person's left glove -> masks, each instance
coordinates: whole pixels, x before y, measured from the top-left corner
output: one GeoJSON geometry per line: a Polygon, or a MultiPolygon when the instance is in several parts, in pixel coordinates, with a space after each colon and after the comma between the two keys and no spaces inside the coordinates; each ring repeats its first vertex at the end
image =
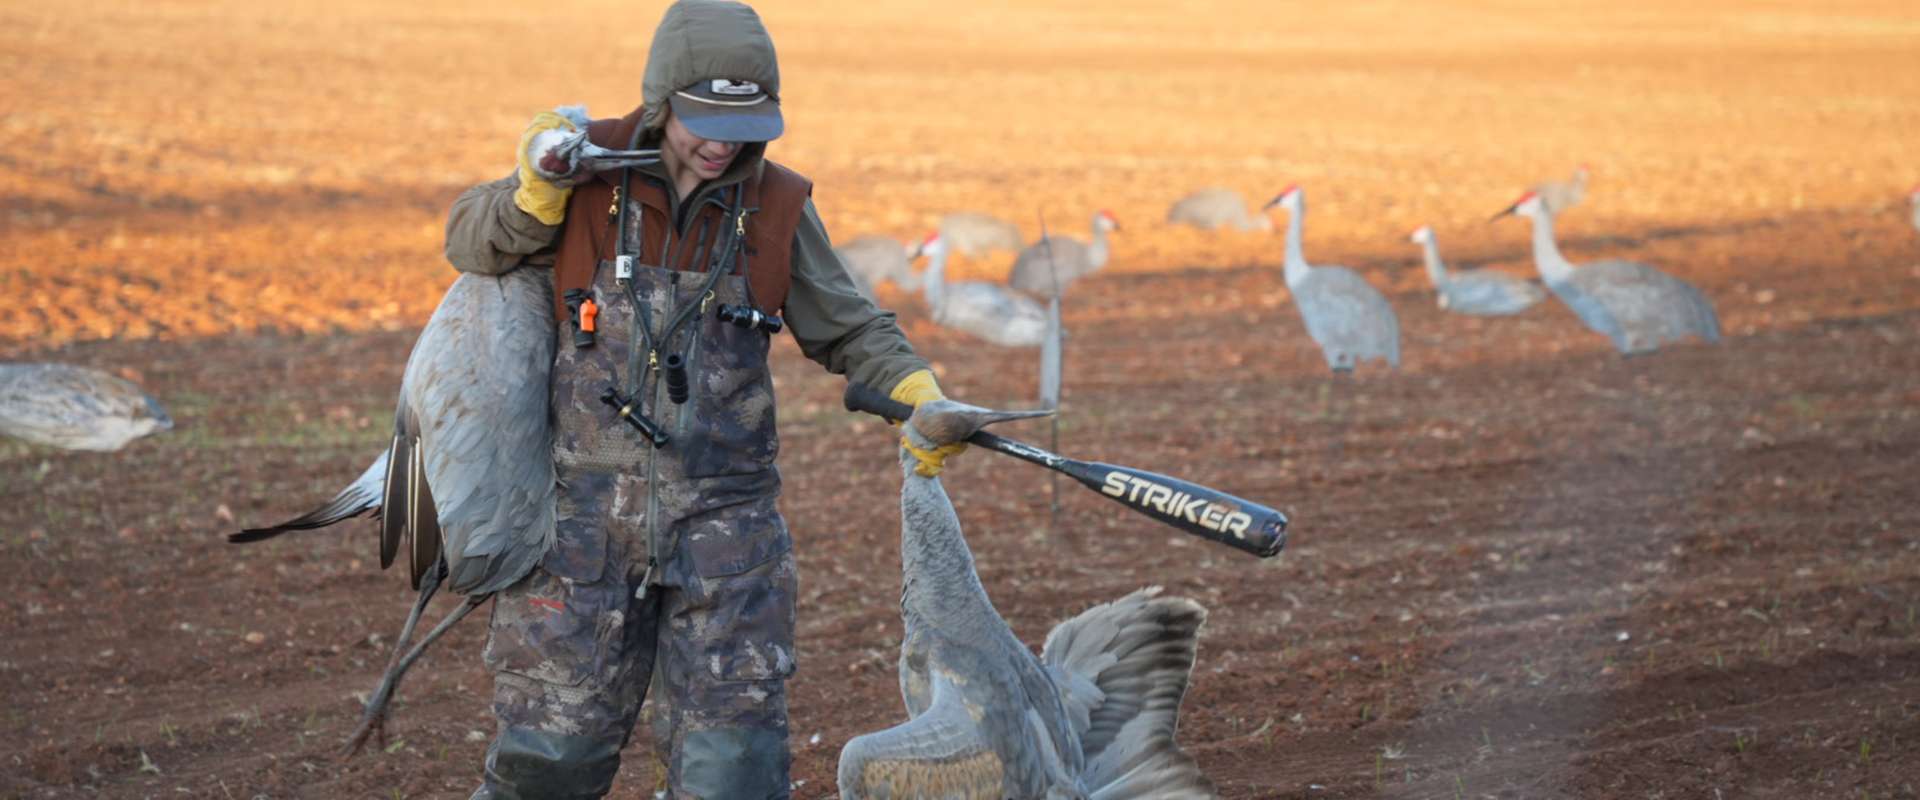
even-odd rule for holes
{"type": "MultiPolygon", "coordinates": [[[[922,403],[945,398],[932,373],[927,370],[919,370],[908,375],[899,381],[890,392],[891,399],[918,408],[922,403]]],[[[943,469],[945,460],[964,451],[968,447],[964,441],[927,449],[918,448],[903,432],[900,443],[920,462],[915,468],[915,472],[924,477],[937,477],[943,469]]]]}
{"type": "Polygon", "coordinates": [[[573,183],[570,179],[577,167],[565,158],[541,160],[553,149],[553,143],[580,130],[573,122],[558,113],[547,111],[536,115],[522,134],[517,152],[517,176],[520,183],[513,196],[515,205],[545,225],[556,225],[563,222],[573,183]]]}

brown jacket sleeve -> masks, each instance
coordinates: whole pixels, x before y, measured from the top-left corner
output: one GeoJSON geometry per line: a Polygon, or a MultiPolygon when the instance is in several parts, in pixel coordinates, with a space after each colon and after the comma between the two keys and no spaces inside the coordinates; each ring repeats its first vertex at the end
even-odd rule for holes
{"type": "Polygon", "coordinates": [[[831,243],[813,202],[807,199],[794,236],[792,259],[793,282],[787,296],[784,316],[803,353],[832,372],[887,393],[909,373],[929,367],[914,351],[891,312],[877,307],[858,292],[831,243]]]}
{"type": "Polygon", "coordinates": [[[445,256],[458,271],[487,275],[500,275],[522,264],[551,268],[554,258],[554,245],[559,227],[542,224],[515,204],[512,196],[519,186],[517,177],[510,175],[505,178],[476,186],[466,191],[454,202],[446,226],[445,256]]]}

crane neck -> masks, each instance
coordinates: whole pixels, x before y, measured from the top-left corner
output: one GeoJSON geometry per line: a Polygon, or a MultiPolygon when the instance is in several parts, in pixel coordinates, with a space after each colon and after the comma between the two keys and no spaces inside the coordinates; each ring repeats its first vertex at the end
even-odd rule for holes
{"type": "Polygon", "coordinates": [[[1097,268],[1104,265],[1109,255],[1108,229],[1096,218],[1091,233],[1087,256],[1089,267],[1097,268]]]}
{"type": "Polygon", "coordinates": [[[1446,268],[1438,252],[1436,240],[1430,235],[1422,243],[1424,264],[1433,284],[1437,289],[1445,286],[1447,282],[1446,268]]]}
{"type": "Polygon", "coordinates": [[[941,308],[946,288],[944,274],[946,259],[946,247],[935,247],[932,252],[928,253],[929,265],[923,277],[923,296],[930,310],[936,312],[941,308]]]}
{"type": "Polygon", "coordinates": [[[1301,240],[1305,208],[1303,200],[1297,209],[1290,209],[1284,246],[1284,269],[1285,281],[1289,287],[1295,287],[1306,278],[1311,269],[1304,258],[1301,240]]]}
{"type": "Polygon", "coordinates": [[[1571,279],[1575,267],[1559,252],[1555,238],[1551,214],[1539,213],[1531,217],[1533,223],[1532,238],[1532,247],[1537,269],[1543,280],[1552,283],[1561,283],[1571,279]]]}
{"type": "Polygon", "coordinates": [[[999,619],[976,573],[974,561],[963,535],[954,507],[938,479],[920,476],[913,470],[918,461],[903,448],[900,453],[903,476],[902,515],[903,612],[910,630],[919,627],[951,630],[958,626],[999,619]]]}

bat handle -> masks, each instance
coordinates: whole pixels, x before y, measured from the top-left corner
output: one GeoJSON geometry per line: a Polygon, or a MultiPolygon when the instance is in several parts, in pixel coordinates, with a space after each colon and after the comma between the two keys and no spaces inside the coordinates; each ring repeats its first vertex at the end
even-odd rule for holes
{"type": "Polygon", "coordinates": [[[843,396],[844,406],[850,411],[869,413],[896,422],[904,421],[913,415],[913,406],[894,400],[889,396],[865,384],[850,382],[843,396]]]}

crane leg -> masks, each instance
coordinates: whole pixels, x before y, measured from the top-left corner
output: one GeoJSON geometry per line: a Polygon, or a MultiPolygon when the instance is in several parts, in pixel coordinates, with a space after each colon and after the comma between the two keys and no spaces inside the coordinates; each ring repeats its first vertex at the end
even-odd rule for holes
{"type": "Polygon", "coordinates": [[[418,599],[405,624],[382,680],[368,700],[360,723],[343,748],[344,755],[350,757],[361,750],[369,737],[377,733],[384,746],[384,725],[386,710],[403,676],[431,645],[456,623],[492,595],[488,594],[467,598],[411,649],[407,644],[424,610],[446,575],[444,563],[431,571],[424,582],[418,599]]]}

